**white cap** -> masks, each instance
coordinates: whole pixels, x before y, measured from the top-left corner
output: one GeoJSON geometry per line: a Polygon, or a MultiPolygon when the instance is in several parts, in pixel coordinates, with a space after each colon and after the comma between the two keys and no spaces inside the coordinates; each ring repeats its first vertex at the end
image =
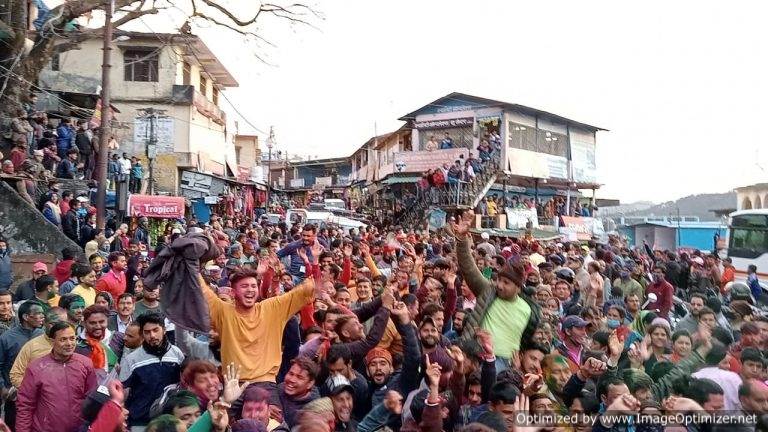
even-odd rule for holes
{"type": "Polygon", "coordinates": [[[483,232],[482,234],[481,232],[481,238],[484,240],[488,240],[489,238],[489,234],[487,232],[483,232]]]}
{"type": "Polygon", "coordinates": [[[175,228],[172,230],[172,234],[181,234],[181,230],[179,228],[175,228]]]}

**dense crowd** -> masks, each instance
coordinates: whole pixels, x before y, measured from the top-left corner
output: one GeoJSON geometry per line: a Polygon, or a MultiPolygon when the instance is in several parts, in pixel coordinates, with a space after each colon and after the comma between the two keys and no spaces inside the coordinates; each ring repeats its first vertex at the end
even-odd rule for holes
{"type": "Polygon", "coordinates": [[[768,411],[767,363],[768,321],[759,307],[764,300],[754,268],[748,285],[734,283],[733,267],[712,255],[629,248],[618,237],[605,244],[472,237],[469,231],[475,216],[469,212],[454,218],[444,232],[421,233],[371,226],[359,230],[296,224],[292,226],[213,217],[209,223],[173,221],[150,253],[145,223],[120,227],[112,240],[79,250],[66,250],[54,268],[36,262],[28,279],[11,287],[11,252],[5,240],[0,241],[0,380],[5,430],[34,431],[311,431],[575,431],[760,430],[768,411]],[[662,415],[697,414],[694,420],[662,422],[662,415]],[[720,415],[733,415],[725,426],[720,415]]]}

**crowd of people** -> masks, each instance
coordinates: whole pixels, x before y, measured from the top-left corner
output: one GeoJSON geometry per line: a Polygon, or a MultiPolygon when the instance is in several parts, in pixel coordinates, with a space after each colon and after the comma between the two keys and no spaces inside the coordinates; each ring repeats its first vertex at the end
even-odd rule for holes
{"type": "Polygon", "coordinates": [[[117,227],[112,238],[84,244],[82,250],[65,250],[55,267],[36,262],[28,278],[12,285],[9,243],[0,239],[0,381],[5,431],[231,431],[363,432],[380,430],[538,432],[720,430],[752,431],[764,428],[768,405],[768,319],[759,309],[764,300],[754,268],[747,289],[735,282],[731,263],[700,252],[688,254],[629,247],[616,237],[605,244],[489,238],[470,234],[474,213],[456,214],[444,232],[422,233],[373,225],[359,230],[247,221],[243,218],[171,222],[151,252],[145,222],[117,227]],[[663,423],[662,415],[697,414],[694,421],[663,423]]]}

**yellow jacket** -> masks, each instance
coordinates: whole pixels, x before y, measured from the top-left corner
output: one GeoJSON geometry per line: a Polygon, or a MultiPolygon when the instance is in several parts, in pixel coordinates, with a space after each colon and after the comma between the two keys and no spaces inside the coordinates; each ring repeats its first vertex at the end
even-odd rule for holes
{"type": "Polygon", "coordinates": [[[52,348],[51,342],[47,335],[43,334],[28,341],[21,349],[13,364],[9,374],[12,385],[18,389],[21,385],[23,379],[28,366],[33,360],[40,358],[51,352],[52,348]]]}

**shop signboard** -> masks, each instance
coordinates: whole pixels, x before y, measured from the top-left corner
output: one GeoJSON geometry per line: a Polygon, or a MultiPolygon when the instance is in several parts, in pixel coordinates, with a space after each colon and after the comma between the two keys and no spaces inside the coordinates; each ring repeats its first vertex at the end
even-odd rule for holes
{"type": "Polygon", "coordinates": [[[509,171],[512,175],[544,179],[551,178],[555,178],[568,179],[568,163],[566,158],[528,150],[515,148],[507,148],[507,155],[509,171]]]}
{"type": "Polygon", "coordinates": [[[473,127],[474,123],[474,117],[463,117],[459,118],[442,120],[431,120],[415,122],[414,124],[414,128],[420,130],[442,129],[453,128],[473,127]]]}
{"type": "Polygon", "coordinates": [[[132,217],[144,217],[174,219],[183,218],[185,209],[185,201],[183,197],[153,195],[142,195],[134,194],[129,197],[128,206],[128,215],[132,217]]]}
{"type": "MultiPolygon", "coordinates": [[[[418,173],[423,173],[429,170],[440,167],[445,163],[452,165],[455,161],[467,157],[469,150],[466,148],[457,148],[444,150],[426,151],[399,152],[394,154],[394,164],[388,165],[397,167],[397,172],[418,173]]],[[[382,176],[392,173],[382,169],[382,176]]]]}
{"type": "Polygon", "coordinates": [[[316,177],[315,180],[315,185],[318,186],[328,187],[332,186],[332,179],[331,175],[326,177],[316,177]]]}
{"type": "MultiPolygon", "coordinates": [[[[169,153],[174,151],[174,119],[170,117],[157,117],[155,120],[155,132],[157,139],[157,153],[169,153]]],[[[134,120],[134,129],[133,140],[135,145],[134,149],[139,149],[149,142],[150,124],[150,117],[139,117],[134,120]]]]}
{"type": "Polygon", "coordinates": [[[563,226],[560,227],[560,232],[567,235],[571,239],[582,241],[589,241],[594,237],[603,242],[607,237],[602,223],[599,219],[588,217],[575,217],[563,216],[561,218],[563,222],[563,226]]]}
{"type": "Polygon", "coordinates": [[[508,207],[504,209],[507,216],[507,229],[526,229],[530,223],[533,228],[538,228],[538,216],[535,209],[527,208],[514,208],[508,207]]]}
{"type": "Polygon", "coordinates": [[[304,187],[305,183],[303,178],[299,178],[297,179],[291,179],[290,182],[290,187],[293,188],[300,188],[304,187]]]}

